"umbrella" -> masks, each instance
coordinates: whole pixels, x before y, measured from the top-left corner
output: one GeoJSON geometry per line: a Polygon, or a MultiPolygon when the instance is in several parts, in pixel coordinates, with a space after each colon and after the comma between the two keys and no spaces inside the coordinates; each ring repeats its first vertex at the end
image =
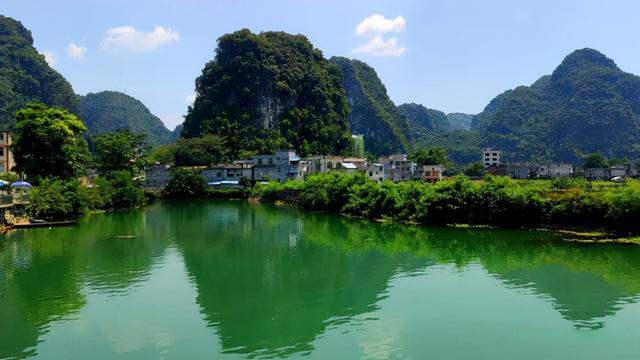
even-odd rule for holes
{"type": "Polygon", "coordinates": [[[6,181],[2,180],[0,180],[0,187],[3,187],[9,185],[10,183],[6,181]]]}
{"type": "Polygon", "coordinates": [[[11,184],[11,187],[18,188],[32,188],[32,186],[30,183],[23,181],[19,180],[21,181],[17,181],[11,184]]]}

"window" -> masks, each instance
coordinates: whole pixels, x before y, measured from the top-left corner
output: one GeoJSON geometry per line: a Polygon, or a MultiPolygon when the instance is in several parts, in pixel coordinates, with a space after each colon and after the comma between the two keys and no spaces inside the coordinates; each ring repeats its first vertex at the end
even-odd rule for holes
{"type": "Polygon", "coordinates": [[[219,172],[216,172],[216,176],[219,177],[223,176],[222,175],[221,171],[217,171],[219,172]]]}
{"type": "Polygon", "coordinates": [[[262,165],[263,162],[262,159],[258,159],[258,164],[261,165],[262,165]]]}
{"type": "Polygon", "coordinates": [[[4,142],[5,138],[4,140],[4,133],[0,132],[0,141],[4,142]]]}
{"type": "Polygon", "coordinates": [[[271,165],[273,164],[273,159],[271,158],[268,159],[268,164],[271,165]]]}
{"type": "Polygon", "coordinates": [[[4,147],[1,147],[0,150],[0,157],[4,157],[5,155],[4,147]]]}
{"type": "Polygon", "coordinates": [[[328,162],[327,164],[327,168],[330,169],[334,168],[333,167],[333,166],[332,162],[328,162]]]}
{"type": "Polygon", "coordinates": [[[369,177],[373,176],[373,172],[371,171],[369,171],[369,177]]]}

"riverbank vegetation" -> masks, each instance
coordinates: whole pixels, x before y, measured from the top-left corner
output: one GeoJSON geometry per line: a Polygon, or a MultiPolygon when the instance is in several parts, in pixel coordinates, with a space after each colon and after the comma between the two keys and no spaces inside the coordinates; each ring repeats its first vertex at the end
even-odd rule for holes
{"type": "Polygon", "coordinates": [[[52,220],[59,219],[69,219],[94,210],[126,209],[144,204],[145,194],[139,185],[138,180],[144,169],[149,151],[144,135],[133,134],[128,129],[99,135],[91,138],[95,152],[92,157],[85,134],[88,129],[76,116],[63,109],[50,108],[40,103],[29,103],[25,108],[17,112],[13,144],[12,149],[16,163],[15,170],[25,175],[35,187],[29,193],[26,209],[31,218],[52,220]]]}
{"type": "Polygon", "coordinates": [[[333,172],[309,177],[305,182],[295,181],[257,185],[251,193],[252,199],[269,202],[282,202],[314,211],[323,211],[375,219],[426,224],[455,224],[492,225],[504,227],[548,227],[597,228],[615,232],[640,232],[640,181],[629,180],[623,184],[601,183],[591,183],[583,179],[566,179],[521,181],[508,178],[487,176],[482,181],[471,181],[463,175],[434,184],[417,181],[394,183],[387,181],[380,183],[369,180],[362,174],[348,174],[333,172]]]}

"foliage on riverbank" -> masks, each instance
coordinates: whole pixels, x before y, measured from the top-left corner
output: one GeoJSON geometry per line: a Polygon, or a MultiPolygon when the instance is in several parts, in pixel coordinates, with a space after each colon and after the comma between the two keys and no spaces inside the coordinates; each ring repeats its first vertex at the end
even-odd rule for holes
{"type": "Polygon", "coordinates": [[[234,198],[246,198],[247,196],[243,189],[235,188],[216,188],[208,186],[206,179],[200,171],[196,170],[176,168],[172,171],[169,183],[163,191],[161,197],[168,199],[211,199],[234,198]]]}
{"type": "Polygon", "coordinates": [[[304,182],[271,183],[255,187],[251,195],[255,199],[268,202],[280,201],[310,210],[344,214],[368,218],[427,224],[486,224],[506,227],[527,226],[601,228],[616,231],[640,231],[640,181],[630,180],[623,184],[599,183],[591,184],[582,179],[568,179],[520,181],[504,177],[487,177],[481,181],[472,181],[462,176],[432,184],[416,181],[396,183],[388,182],[376,183],[359,174],[347,174],[334,172],[310,177],[304,182]]]}
{"type": "Polygon", "coordinates": [[[129,171],[115,171],[109,179],[100,177],[93,178],[93,186],[89,187],[74,179],[65,181],[51,178],[44,179],[39,186],[31,190],[29,194],[29,203],[27,207],[28,214],[33,218],[50,220],[69,219],[82,215],[94,210],[108,210],[125,209],[143,205],[145,201],[144,191],[132,180],[129,171]]]}

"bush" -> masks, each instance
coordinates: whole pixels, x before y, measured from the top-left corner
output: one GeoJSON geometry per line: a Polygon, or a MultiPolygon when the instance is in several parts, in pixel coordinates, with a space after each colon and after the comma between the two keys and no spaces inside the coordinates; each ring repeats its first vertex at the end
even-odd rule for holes
{"type": "Polygon", "coordinates": [[[347,174],[339,172],[310,176],[306,181],[292,181],[281,184],[275,182],[256,186],[252,192],[251,196],[268,202],[283,201],[297,205],[306,209],[341,213],[375,219],[388,219],[429,224],[488,224],[504,226],[573,226],[631,231],[640,229],[640,181],[630,180],[623,184],[595,183],[590,187],[586,181],[578,179],[531,180],[515,180],[504,177],[486,176],[483,181],[472,182],[463,175],[431,185],[420,181],[394,183],[387,181],[380,183],[373,182],[361,174],[347,174]]]}
{"type": "Polygon", "coordinates": [[[127,171],[115,171],[111,173],[111,181],[110,183],[112,191],[109,197],[111,202],[110,207],[116,209],[125,209],[143,205],[145,201],[145,195],[142,189],[133,181],[129,172],[127,171]]]}
{"type": "Polygon", "coordinates": [[[163,196],[167,198],[178,199],[182,199],[205,198],[208,186],[206,179],[199,171],[195,170],[180,168],[176,168],[172,171],[170,180],[163,192],[163,196]]]}
{"type": "Polygon", "coordinates": [[[81,184],[76,180],[70,180],[66,181],[49,179],[45,179],[41,181],[40,186],[31,190],[29,194],[29,198],[30,202],[27,206],[27,212],[31,217],[49,220],[73,218],[84,213],[88,210],[87,192],[81,190],[81,184]]]}

